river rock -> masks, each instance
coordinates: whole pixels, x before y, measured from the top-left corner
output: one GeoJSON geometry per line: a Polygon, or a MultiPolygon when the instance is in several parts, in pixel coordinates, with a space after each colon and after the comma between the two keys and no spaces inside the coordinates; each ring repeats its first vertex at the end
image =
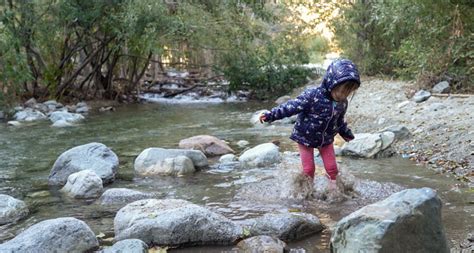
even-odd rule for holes
{"type": "Polygon", "coordinates": [[[355,139],[350,142],[345,143],[342,149],[342,154],[345,155],[355,156],[367,158],[371,158],[375,157],[377,153],[388,148],[392,144],[395,139],[395,134],[391,132],[387,131],[385,132],[372,134],[368,133],[355,134],[355,139]]]}
{"type": "Polygon", "coordinates": [[[99,143],[91,143],[79,146],[78,146],[68,150],[60,155],[58,159],[56,160],[50,173],[48,181],[50,185],[64,185],[69,175],[79,171],[89,169],[95,172],[103,181],[103,183],[109,183],[113,181],[118,168],[119,162],[117,155],[109,148],[103,144],[99,143]]]}
{"type": "Polygon", "coordinates": [[[17,121],[8,121],[7,124],[8,126],[12,126],[17,127],[22,125],[21,122],[17,121]]]}
{"type": "Polygon", "coordinates": [[[425,101],[430,98],[431,94],[430,92],[423,90],[419,90],[421,91],[416,92],[413,97],[413,100],[418,103],[425,101]]]}
{"type": "Polygon", "coordinates": [[[198,150],[202,151],[205,155],[210,156],[218,156],[235,152],[224,142],[216,137],[208,135],[200,135],[192,137],[179,141],[179,147],[183,149],[189,149],[198,150]]]}
{"type": "Polygon", "coordinates": [[[433,93],[449,93],[450,91],[450,86],[448,82],[447,81],[444,81],[440,82],[433,87],[432,90],[433,93]]]}
{"type": "Polygon", "coordinates": [[[236,245],[244,252],[252,252],[259,253],[257,252],[274,253],[284,253],[287,247],[286,243],[278,239],[272,238],[273,237],[262,235],[264,236],[256,236],[243,240],[236,245]]]}
{"type": "Polygon", "coordinates": [[[84,106],[82,107],[77,107],[75,110],[76,113],[80,114],[84,114],[89,112],[89,108],[88,106],[84,106]]]}
{"type": "Polygon", "coordinates": [[[0,194],[0,225],[3,225],[9,223],[15,222],[27,216],[29,212],[27,205],[22,201],[14,198],[8,195],[2,194],[0,194]]]}
{"type": "Polygon", "coordinates": [[[31,98],[25,102],[24,105],[27,107],[33,108],[37,103],[37,100],[35,98],[31,98]]]}
{"type": "Polygon", "coordinates": [[[137,172],[141,171],[146,172],[148,168],[152,169],[156,164],[162,164],[165,159],[170,158],[174,158],[180,156],[185,156],[192,160],[193,165],[197,169],[202,169],[208,167],[208,161],[204,153],[198,150],[169,149],[157,148],[148,148],[141,152],[135,160],[134,167],[137,172]]]}
{"type": "Polygon", "coordinates": [[[324,228],[317,217],[311,214],[303,213],[284,213],[276,214],[266,213],[264,216],[246,221],[249,225],[248,230],[252,236],[261,235],[265,235],[274,237],[284,241],[294,241],[319,232],[324,228]]]}
{"type": "Polygon", "coordinates": [[[184,200],[170,199],[159,200],[155,199],[146,199],[137,201],[127,205],[119,210],[115,217],[114,222],[115,240],[121,240],[131,238],[139,239],[148,244],[163,245],[199,245],[220,244],[229,245],[235,243],[242,235],[243,229],[230,220],[219,214],[213,212],[203,207],[196,205],[184,200]]]}
{"type": "Polygon", "coordinates": [[[122,205],[130,203],[138,200],[152,198],[156,195],[150,193],[146,193],[134,190],[123,188],[113,188],[105,191],[102,195],[99,200],[100,205],[122,205]]]}
{"type": "Polygon", "coordinates": [[[154,164],[150,166],[146,167],[136,167],[135,170],[138,174],[146,176],[151,175],[179,175],[177,176],[194,173],[196,170],[192,160],[186,156],[176,156],[178,157],[166,158],[163,160],[158,161],[154,164]]]}
{"type": "Polygon", "coordinates": [[[409,189],[394,194],[382,201],[367,206],[360,209],[345,217],[336,224],[334,231],[331,237],[331,244],[332,252],[421,252],[431,253],[442,252],[449,252],[443,226],[441,220],[441,201],[437,196],[435,191],[429,188],[423,188],[419,189],[409,189]]]}
{"type": "Polygon", "coordinates": [[[55,111],[55,110],[63,108],[63,106],[60,102],[59,104],[56,100],[49,100],[43,103],[42,104],[47,107],[49,111],[55,111]]]}
{"type": "Polygon", "coordinates": [[[49,117],[50,121],[54,123],[61,120],[65,121],[69,123],[75,123],[85,119],[81,114],[65,112],[66,111],[54,111],[49,117]]]}
{"type": "Polygon", "coordinates": [[[238,147],[243,148],[249,145],[250,143],[248,141],[244,140],[240,140],[236,143],[238,147]]]}
{"type": "Polygon", "coordinates": [[[394,126],[390,126],[382,130],[380,133],[387,132],[391,132],[395,134],[395,140],[402,140],[407,138],[411,136],[411,132],[404,126],[400,126],[392,125],[394,126]]]}
{"type": "Polygon", "coordinates": [[[241,162],[244,167],[259,167],[268,166],[279,162],[280,158],[279,147],[272,143],[264,143],[266,144],[261,144],[244,152],[239,158],[239,162],[241,162]]]}
{"type": "Polygon", "coordinates": [[[72,174],[68,177],[66,185],[62,189],[66,194],[74,198],[93,198],[97,197],[101,195],[103,189],[102,180],[97,174],[90,170],[83,170],[72,174]]]}
{"type": "Polygon", "coordinates": [[[47,118],[46,115],[41,112],[30,108],[26,108],[26,109],[22,111],[18,111],[14,116],[14,119],[18,121],[25,121],[30,122],[32,121],[43,120],[47,118]]]}
{"type": "Polygon", "coordinates": [[[106,248],[103,250],[99,251],[99,253],[147,253],[148,251],[148,245],[144,242],[138,239],[128,239],[116,242],[113,246],[106,248]]]}
{"type": "Polygon", "coordinates": [[[57,128],[61,128],[74,126],[74,125],[65,120],[59,120],[55,122],[50,126],[57,128]]]}
{"type": "Polygon", "coordinates": [[[291,97],[287,95],[280,97],[274,102],[279,105],[284,103],[292,99],[291,98],[291,97]]]}
{"type": "Polygon", "coordinates": [[[0,111],[0,120],[1,120],[5,119],[5,115],[3,111],[0,111]]]}
{"type": "Polygon", "coordinates": [[[222,156],[221,156],[219,160],[220,163],[228,163],[233,162],[237,160],[236,156],[232,154],[227,154],[222,156]]]}
{"type": "Polygon", "coordinates": [[[11,240],[0,245],[0,252],[40,252],[44,253],[67,252],[83,252],[90,251],[98,247],[98,242],[94,233],[83,221],[70,217],[61,218],[46,220],[38,223],[30,227],[11,240]]]}

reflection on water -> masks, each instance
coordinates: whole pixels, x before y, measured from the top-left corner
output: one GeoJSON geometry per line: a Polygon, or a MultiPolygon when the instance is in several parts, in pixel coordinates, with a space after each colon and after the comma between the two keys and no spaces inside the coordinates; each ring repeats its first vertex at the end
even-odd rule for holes
{"type": "MultiPolygon", "coordinates": [[[[197,204],[204,205],[211,209],[237,221],[258,216],[268,211],[287,211],[290,207],[314,212],[324,224],[330,225],[351,211],[351,206],[344,208],[338,207],[323,211],[314,205],[286,207],[286,210],[280,210],[281,206],[263,208],[246,204],[233,203],[232,199],[236,190],[243,184],[254,182],[271,173],[274,168],[250,170],[216,167],[190,175],[181,177],[141,178],[134,176],[133,161],[140,152],[149,147],[176,148],[180,140],[194,135],[207,134],[216,136],[229,142],[231,147],[239,153],[243,150],[237,146],[236,142],[243,139],[249,141],[251,146],[274,140],[281,140],[281,151],[296,151],[295,145],[287,138],[290,132],[290,127],[267,128],[253,127],[249,120],[254,111],[272,106],[268,104],[249,103],[192,105],[129,105],[118,108],[116,112],[90,115],[79,127],[59,129],[51,128],[49,121],[16,128],[8,127],[4,124],[0,124],[0,192],[26,201],[31,212],[27,219],[16,224],[0,227],[0,242],[11,238],[25,228],[45,219],[69,216],[83,220],[97,233],[112,234],[115,211],[98,206],[94,201],[76,200],[70,199],[46,184],[49,172],[56,158],[67,149],[91,142],[100,142],[108,146],[119,156],[120,166],[116,181],[105,189],[121,187],[156,193],[165,198],[176,198],[185,199],[197,204]]],[[[406,187],[431,187],[437,189],[445,203],[443,217],[449,239],[458,240],[473,228],[472,220],[474,212],[473,206],[468,203],[467,194],[453,188],[456,183],[453,179],[416,166],[409,161],[396,158],[376,160],[345,159],[340,160],[341,166],[348,167],[357,177],[386,182],[394,182],[406,187]]],[[[291,248],[304,248],[309,252],[328,252],[329,230],[325,230],[322,234],[291,244],[291,248]]],[[[173,250],[178,252],[219,252],[232,249],[232,247],[196,247],[198,248],[173,250]]]]}

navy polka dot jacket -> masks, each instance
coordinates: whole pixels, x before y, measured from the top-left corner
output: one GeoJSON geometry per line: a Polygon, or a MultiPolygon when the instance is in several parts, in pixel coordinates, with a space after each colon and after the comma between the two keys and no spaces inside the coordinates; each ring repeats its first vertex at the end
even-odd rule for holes
{"type": "Polygon", "coordinates": [[[338,59],[331,63],[327,70],[322,82],[319,87],[310,88],[306,90],[295,99],[276,107],[265,113],[265,122],[270,122],[294,115],[298,114],[297,120],[290,138],[298,143],[309,147],[318,148],[333,143],[335,134],[339,133],[345,140],[352,140],[354,137],[351,131],[347,126],[344,117],[348,104],[348,100],[337,102],[331,98],[331,90],[338,85],[346,81],[354,81],[360,85],[360,79],[358,71],[356,67],[350,60],[344,59],[338,59]]]}

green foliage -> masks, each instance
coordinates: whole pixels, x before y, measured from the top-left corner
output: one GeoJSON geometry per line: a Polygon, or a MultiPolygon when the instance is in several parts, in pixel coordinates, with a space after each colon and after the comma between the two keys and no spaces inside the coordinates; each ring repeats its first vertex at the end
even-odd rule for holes
{"type": "Polygon", "coordinates": [[[407,0],[381,1],[358,0],[353,4],[340,5],[342,15],[333,22],[334,31],[339,45],[347,56],[357,62],[364,73],[369,74],[394,74],[400,77],[410,79],[416,78],[422,86],[432,85],[441,80],[448,80],[460,91],[473,91],[473,78],[472,59],[474,53],[473,48],[473,31],[474,21],[472,15],[474,9],[472,4],[467,1],[445,0],[436,1],[424,0],[411,1],[407,0]]]}

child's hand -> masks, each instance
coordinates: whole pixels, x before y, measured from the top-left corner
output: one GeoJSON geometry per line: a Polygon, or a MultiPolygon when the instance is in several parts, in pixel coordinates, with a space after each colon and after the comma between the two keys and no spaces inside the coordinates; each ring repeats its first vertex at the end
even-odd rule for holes
{"type": "Polygon", "coordinates": [[[259,119],[260,123],[266,122],[267,118],[264,113],[262,113],[259,115],[259,119]]]}

